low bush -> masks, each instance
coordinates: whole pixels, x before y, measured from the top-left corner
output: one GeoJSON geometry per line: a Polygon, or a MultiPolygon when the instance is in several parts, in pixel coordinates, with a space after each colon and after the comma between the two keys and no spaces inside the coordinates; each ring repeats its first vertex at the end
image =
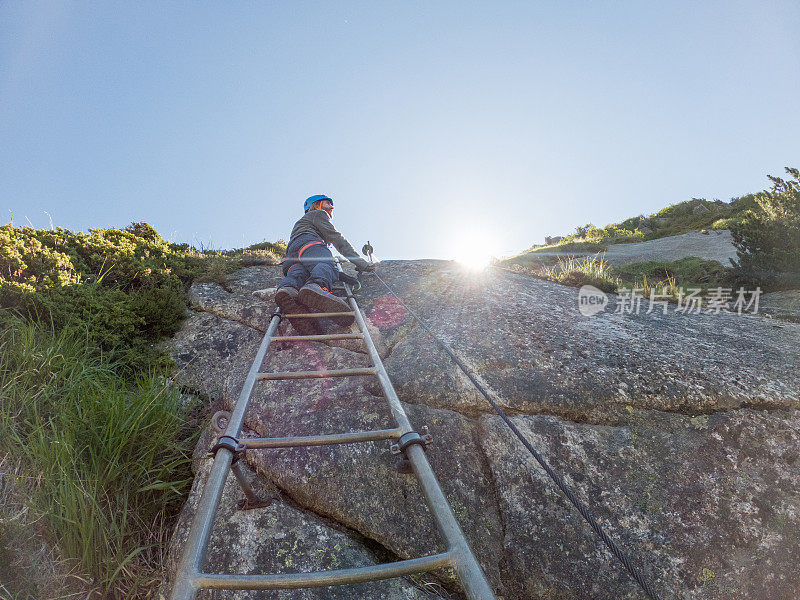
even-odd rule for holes
{"type": "Polygon", "coordinates": [[[572,242],[560,242],[555,245],[539,247],[528,251],[528,253],[545,254],[552,252],[597,252],[605,249],[605,244],[599,242],[589,241],[574,241],[572,242]]]}
{"type": "Polygon", "coordinates": [[[33,321],[46,320],[58,331],[66,327],[88,336],[91,342],[105,351],[124,349],[128,354],[131,373],[165,364],[166,359],[153,349],[153,344],[162,337],[176,332],[185,314],[185,286],[204,270],[202,261],[188,254],[177,254],[147,223],[134,223],[126,229],[91,230],[88,234],[58,229],[51,231],[7,225],[0,227],[0,308],[13,309],[16,314],[33,321]]]}
{"type": "Polygon", "coordinates": [[[562,238],[558,244],[553,249],[570,251],[577,250],[599,251],[614,243],[625,243],[641,241],[645,240],[645,234],[637,228],[629,229],[620,224],[609,224],[603,228],[599,228],[590,223],[576,228],[576,232],[562,238]]]}
{"type": "Polygon", "coordinates": [[[613,293],[623,288],[637,288],[645,297],[649,297],[651,290],[678,298],[680,289],[699,288],[704,291],[716,287],[732,287],[737,283],[733,269],[724,266],[716,261],[690,257],[671,262],[645,262],[612,267],[600,255],[592,256],[559,258],[555,265],[546,265],[535,261],[519,262],[504,265],[515,271],[576,287],[592,285],[607,293],[613,293]]]}
{"type": "Polygon", "coordinates": [[[653,261],[623,265],[614,268],[612,272],[624,283],[639,287],[639,283],[649,282],[668,283],[671,279],[677,286],[706,288],[722,286],[731,286],[733,279],[732,270],[713,260],[707,260],[695,257],[687,257],[673,262],[659,261],[653,261]]]}
{"type": "Polygon", "coordinates": [[[27,319],[49,321],[57,331],[67,326],[85,335],[105,352],[124,350],[126,369],[130,374],[165,367],[170,361],[153,347],[159,339],[177,332],[186,312],[186,290],[194,281],[213,281],[227,288],[227,275],[243,266],[258,264],[277,264],[285,250],[284,242],[263,242],[241,250],[199,252],[185,244],[168,244],[148,223],[138,222],[123,229],[93,229],[88,233],[74,232],[62,229],[44,230],[8,225],[0,227],[0,309],[6,308],[27,319]]]}
{"type": "Polygon", "coordinates": [[[735,216],[737,217],[723,218],[718,219],[711,224],[710,228],[717,231],[722,230],[730,230],[739,224],[742,220],[743,216],[735,216]]]}

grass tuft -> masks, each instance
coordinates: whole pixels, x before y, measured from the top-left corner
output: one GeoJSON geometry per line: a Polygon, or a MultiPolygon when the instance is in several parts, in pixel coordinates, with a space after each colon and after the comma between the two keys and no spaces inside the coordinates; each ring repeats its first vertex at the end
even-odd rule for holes
{"type": "Polygon", "coordinates": [[[568,257],[564,259],[560,259],[557,265],[544,268],[544,278],[564,284],[579,287],[585,285],[592,285],[605,292],[612,293],[616,291],[619,282],[605,258],[588,257],[568,257]]]}
{"type": "Polygon", "coordinates": [[[65,571],[75,567],[88,576],[85,586],[104,597],[146,598],[151,591],[149,583],[162,569],[161,543],[191,483],[190,456],[196,436],[188,434],[180,394],[158,375],[140,374],[133,382],[120,376],[122,365],[112,356],[98,354],[86,338],[74,337],[74,330],[67,329],[57,333],[47,326],[12,319],[0,333],[0,452],[20,458],[25,472],[38,474],[25,486],[30,498],[27,509],[45,518],[48,529],[54,533],[65,571]]]}

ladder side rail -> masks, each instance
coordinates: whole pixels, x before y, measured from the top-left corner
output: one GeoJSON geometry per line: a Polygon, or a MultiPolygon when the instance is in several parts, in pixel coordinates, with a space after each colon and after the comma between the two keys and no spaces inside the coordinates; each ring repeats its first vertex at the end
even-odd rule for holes
{"type": "MultiPolygon", "coordinates": [[[[448,544],[448,551],[453,553],[456,574],[463,589],[469,600],[495,600],[495,596],[488,583],[483,572],[474,555],[429,463],[422,447],[416,444],[408,447],[405,452],[419,481],[425,498],[440,532],[448,544]]],[[[399,427],[408,433],[413,430],[372,340],[362,314],[349,285],[345,283],[349,303],[355,314],[359,327],[364,334],[364,340],[384,394],[399,427]]]]}
{"type": "Polygon", "coordinates": [[[424,496],[442,535],[448,542],[448,551],[453,553],[456,575],[464,592],[469,600],[495,600],[495,596],[480,565],[477,561],[432,469],[422,446],[413,444],[406,449],[406,455],[419,482],[424,496]]]}
{"type": "Polygon", "coordinates": [[[353,311],[359,328],[364,336],[364,342],[383,392],[396,423],[403,434],[414,431],[393,387],[375,346],[359,307],[354,298],[350,284],[344,283],[349,303],[353,311]]]}
{"type": "MultiPolygon", "coordinates": [[[[228,449],[223,447],[218,450],[214,458],[212,468],[202,493],[180,560],[176,569],[175,583],[170,598],[174,600],[193,600],[198,590],[196,579],[205,556],[214,520],[234,454],[228,449]]],[[[280,321],[278,309],[272,315],[271,320],[249,372],[226,429],[225,435],[238,438],[253,388],[260,368],[274,333],[280,321]]]]}

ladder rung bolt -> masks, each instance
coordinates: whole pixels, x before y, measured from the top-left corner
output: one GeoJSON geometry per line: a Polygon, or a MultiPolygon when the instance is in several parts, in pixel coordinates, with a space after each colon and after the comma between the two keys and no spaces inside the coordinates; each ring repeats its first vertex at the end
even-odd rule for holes
{"type": "Polygon", "coordinates": [[[211,421],[211,425],[215,432],[220,435],[224,434],[228,423],[231,417],[231,413],[228,411],[219,410],[212,417],[211,421]]]}
{"type": "Polygon", "coordinates": [[[211,448],[209,452],[211,455],[215,456],[219,449],[224,448],[232,452],[233,456],[232,464],[235,464],[246,449],[246,445],[239,442],[239,440],[231,436],[224,435],[219,437],[216,444],[211,448]]]}
{"type": "Polygon", "coordinates": [[[390,446],[390,451],[394,454],[399,454],[404,452],[410,445],[420,445],[424,448],[428,444],[432,443],[433,439],[431,435],[428,432],[428,427],[424,426],[421,430],[423,434],[413,431],[402,435],[397,443],[390,446]]]}

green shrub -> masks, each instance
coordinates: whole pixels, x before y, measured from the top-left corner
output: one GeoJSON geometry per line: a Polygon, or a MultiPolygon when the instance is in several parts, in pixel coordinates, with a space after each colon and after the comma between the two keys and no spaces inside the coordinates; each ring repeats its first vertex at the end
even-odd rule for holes
{"type": "Polygon", "coordinates": [[[167,365],[167,357],[153,348],[156,341],[177,332],[186,311],[186,290],[193,281],[212,280],[226,286],[227,274],[246,264],[275,264],[280,261],[275,253],[285,249],[285,245],[265,242],[248,251],[211,252],[201,253],[185,245],[168,244],[148,223],[137,222],[124,229],[91,229],[89,233],[73,232],[58,228],[52,231],[6,225],[0,228],[0,308],[9,308],[26,318],[48,320],[57,329],[67,327],[85,333],[91,341],[105,351],[125,352],[129,374],[167,365]]]}
{"type": "Polygon", "coordinates": [[[565,247],[571,247],[577,244],[590,244],[599,249],[604,249],[607,245],[615,243],[622,243],[640,241],[644,240],[644,234],[638,229],[628,229],[623,226],[625,224],[610,224],[602,228],[598,228],[591,223],[577,228],[574,234],[564,237],[559,243],[558,248],[565,247]]]}
{"type": "Polygon", "coordinates": [[[188,288],[193,282],[213,281],[228,289],[227,278],[231,272],[248,265],[278,264],[286,246],[284,242],[262,242],[247,249],[199,252],[185,244],[168,244],[151,225],[138,221],[123,229],[91,229],[88,234],[60,229],[44,230],[6,225],[0,227],[0,309],[11,309],[26,319],[49,321],[57,330],[66,327],[85,335],[104,352],[124,353],[127,372],[131,374],[169,365],[166,355],[154,349],[157,341],[176,332],[186,313],[188,288]]]}
{"type": "Polygon", "coordinates": [[[253,251],[258,250],[270,252],[276,256],[282,257],[285,255],[287,243],[283,240],[279,240],[276,242],[270,242],[266,241],[252,245],[245,249],[253,251]]]}
{"type": "Polygon", "coordinates": [[[562,253],[575,252],[597,252],[605,249],[605,245],[597,242],[577,241],[565,242],[561,241],[556,244],[545,246],[534,246],[526,250],[521,254],[510,258],[515,258],[519,256],[530,255],[538,255],[542,256],[551,255],[556,256],[562,253]]]}
{"type": "Polygon", "coordinates": [[[768,176],[773,183],[772,188],[757,195],[755,199],[756,205],[744,215],[742,221],[733,227],[732,232],[739,259],[738,274],[743,278],[770,287],[795,286],[799,284],[798,275],[800,271],[800,170],[786,167],[786,172],[790,175],[790,179],[786,181],[778,177],[768,176]]]}
{"type": "Polygon", "coordinates": [[[159,285],[152,285],[144,286],[131,293],[129,302],[132,313],[142,320],[140,332],[149,340],[156,340],[174,335],[178,331],[185,316],[186,308],[183,295],[184,289],[180,282],[175,279],[170,279],[159,285]]]}
{"type": "MultiPolygon", "coordinates": [[[[704,290],[714,287],[731,287],[735,281],[733,270],[722,265],[716,261],[690,257],[671,262],[645,262],[612,267],[600,255],[594,256],[558,258],[557,264],[550,266],[533,261],[513,261],[505,265],[513,270],[576,287],[592,285],[607,293],[614,293],[622,287],[641,289],[644,296],[648,297],[652,289],[678,298],[679,288],[697,287],[704,290]]],[[[534,252],[516,258],[535,256],[534,252]]]]}
{"type": "Polygon", "coordinates": [[[734,227],[741,223],[743,216],[735,216],[737,217],[723,218],[718,219],[711,224],[710,228],[714,230],[730,230],[734,227]]]}

